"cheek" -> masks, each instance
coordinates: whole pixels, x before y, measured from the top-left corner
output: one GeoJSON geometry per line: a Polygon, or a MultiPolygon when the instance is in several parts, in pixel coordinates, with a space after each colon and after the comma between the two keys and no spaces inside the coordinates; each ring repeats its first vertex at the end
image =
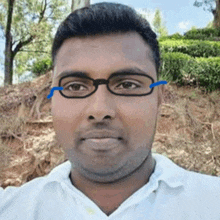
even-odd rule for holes
{"type": "Polygon", "coordinates": [[[144,101],[139,103],[135,105],[126,106],[128,105],[123,105],[123,110],[124,122],[125,122],[124,126],[129,128],[129,133],[134,137],[140,138],[146,136],[151,136],[153,133],[156,121],[157,113],[157,106],[155,100],[151,101],[153,102],[148,102],[144,101]]]}
{"type": "Polygon", "coordinates": [[[53,122],[54,128],[57,134],[60,135],[71,136],[72,138],[73,133],[79,122],[78,122],[80,118],[80,111],[75,111],[77,110],[73,108],[75,107],[71,107],[70,104],[62,101],[59,102],[59,101],[55,99],[53,100],[52,101],[52,112],[53,122]]]}

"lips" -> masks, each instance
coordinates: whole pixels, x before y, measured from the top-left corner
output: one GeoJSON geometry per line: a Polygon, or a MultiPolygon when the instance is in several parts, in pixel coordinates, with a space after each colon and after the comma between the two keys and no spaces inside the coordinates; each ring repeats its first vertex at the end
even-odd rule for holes
{"type": "Polygon", "coordinates": [[[88,139],[95,139],[110,138],[114,138],[120,140],[122,140],[122,136],[121,138],[120,136],[117,132],[109,130],[93,130],[89,132],[88,132],[81,137],[81,139],[82,141],[88,139]]]}

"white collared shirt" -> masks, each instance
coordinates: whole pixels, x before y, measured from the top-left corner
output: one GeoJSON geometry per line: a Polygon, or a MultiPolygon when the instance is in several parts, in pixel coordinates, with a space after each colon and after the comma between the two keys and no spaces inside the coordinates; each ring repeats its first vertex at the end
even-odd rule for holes
{"type": "Polygon", "coordinates": [[[47,176],[35,178],[19,187],[10,186],[4,189],[0,188],[0,220],[108,220],[202,220],[220,220],[220,178],[213,176],[198,173],[186,170],[175,164],[165,156],[156,153],[152,153],[153,157],[156,161],[155,172],[151,175],[148,183],[139,189],[122,203],[109,217],[91,200],[71,183],[69,176],[71,169],[71,162],[67,161],[54,168],[47,176]]]}

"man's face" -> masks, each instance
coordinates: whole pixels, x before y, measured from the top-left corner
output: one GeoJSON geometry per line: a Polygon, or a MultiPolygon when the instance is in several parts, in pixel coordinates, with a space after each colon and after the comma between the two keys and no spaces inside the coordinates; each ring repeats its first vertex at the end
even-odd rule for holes
{"type": "MultiPolygon", "coordinates": [[[[75,166],[74,171],[92,181],[107,182],[118,180],[129,174],[139,167],[146,158],[150,154],[156,128],[158,109],[161,102],[161,90],[162,86],[155,87],[153,93],[147,96],[117,96],[109,92],[106,85],[99,85],[98,90],[89,97],[80,99],[68,99],[63,97],[58,91],[54,92],[52,99],[52,111],[54,127],[56,133],[57,139],[63,148],[69,161],[75,166]],[[104,129],[116,132],[122,139],[114,142],[115,148],[105,151],[97,151],[93,149],[91,141],[82,141],[80,138],[88,132],[94,130],[98,130],[102,131],[104,129]]],[[[94,79],[102,78],[107,79],[114,72],[120,69],[134,67],[138,67],[152,77],[156,83],[157,79],[155,65],[151,56],[150,48],[144,41],[140,35],[136,33],[128,34],[114,34],[106,36],[100,36],[84,38],[72,38],[65,41],[57,54],[55,70],[52,75],[53,79],[52,86],[58,86],[59,78],[56,78],[61,72],[70,70],[75,71],[88,72],[90,77],[94,79]]]]}

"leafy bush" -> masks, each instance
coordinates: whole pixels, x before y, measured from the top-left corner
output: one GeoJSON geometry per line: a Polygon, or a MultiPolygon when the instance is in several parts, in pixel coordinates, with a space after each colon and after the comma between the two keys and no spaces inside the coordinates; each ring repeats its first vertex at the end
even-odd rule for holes
{"type": "Polygon", "coordinates": [[[220,56],[220,42],[201,41],[197,40],[167,40],[160,42],[160,47],[161,51],[166,52],[179,52],[190,55],[190,56],[195,57],[213,57],[220,56]]]}
{"type": "Polygon", "coordinates": [[[159,45],[161,53],[161,62],[160,71],[161,79],[169,81],[172,81],[177,84],[183,85],[186,83],[204,87],[206,91],[210,92],[220,88],[220,41],[220,29],[216,29],[212,27],[208,28],[198,29],[194,28],[187,32],[183,36],[178,33],[172,34],[174,35],[159,38],[159,45]]]}
{"type": "Polygon", "coordinates": [[[34,77],[38,77],[45,74],[46,72],[52,68],[52,60],[50,58],[47,58],[43,59],[39,61],[34,62],[31,70],[34,75],[36,76],[34,77]]]}
{"type": "Polygon", "coordinates": [[[194,58],[188,55],[181,53],[177,52],[162,53],[161,58],[161,66],[160,70],[161,76],[164,80],[169,81],[173,81],[181,86],[185,84],[184,77],[188,77],[192,80],[194,85],[198,84],[197,85],[205,88],[209,92],[213,91],[220,88],[220,57],[210,58],[194,58]]]}
{"type": "Polygon", "coordinates": [[[169,39],[176,40],[180,39],[184,39],[184,36],[180,35],[182,34],[176,33],[174,34],[169,36],[165,36],[160,38],[159,41],[163,41],[169,39]]]}
{"type": "Polygon", "coordinates": [[[210,40],[215,38],[216,37],[220,37],[220,29],[212,28],[205,28],[201,29],[195,29],[189,30],[189,31],[185,33],[184,38],[187,39],[197,39],[204,40],[208,39],[210,40]]]}
{"type": "Polygon", "coordinates": [[[188,31],[182,35],[178,33],[172,34],[174,35],[166,36],[159,38],[159,41],[162,41],[170,39],[173,40],[183,39],[188,40],[186,39],[197,40],[202,40],[217,41],[215,40],[220,41],[220,29],[212,28],[214,27],[210,27],[208,28],[198,29],[194,28],[188,31]]]}
{"type": "Polygon", "coordinates": [[[206,89],[208,92],[213,91],[217,89],[220,89],[220,57],[217,57],[213,58],[197,58],[195,59],[196,63],[194,65],[194,74],[198,79],[200,87],[201,86],[206,87],[206,89]]]}
{"type": "Polygon", "coordinates": [[[181,69],[186,65],[188,64],[191,59],[194,59],[188,55],[182,53],[176,52],[171,52],[173,53],[168,52],[166,53],[162,53],[161,58],[161,64],[160,71],[161,75],[165,80],[170,81],[174,81],[177,83],[181,83],[182,75],[181,69]]]}

